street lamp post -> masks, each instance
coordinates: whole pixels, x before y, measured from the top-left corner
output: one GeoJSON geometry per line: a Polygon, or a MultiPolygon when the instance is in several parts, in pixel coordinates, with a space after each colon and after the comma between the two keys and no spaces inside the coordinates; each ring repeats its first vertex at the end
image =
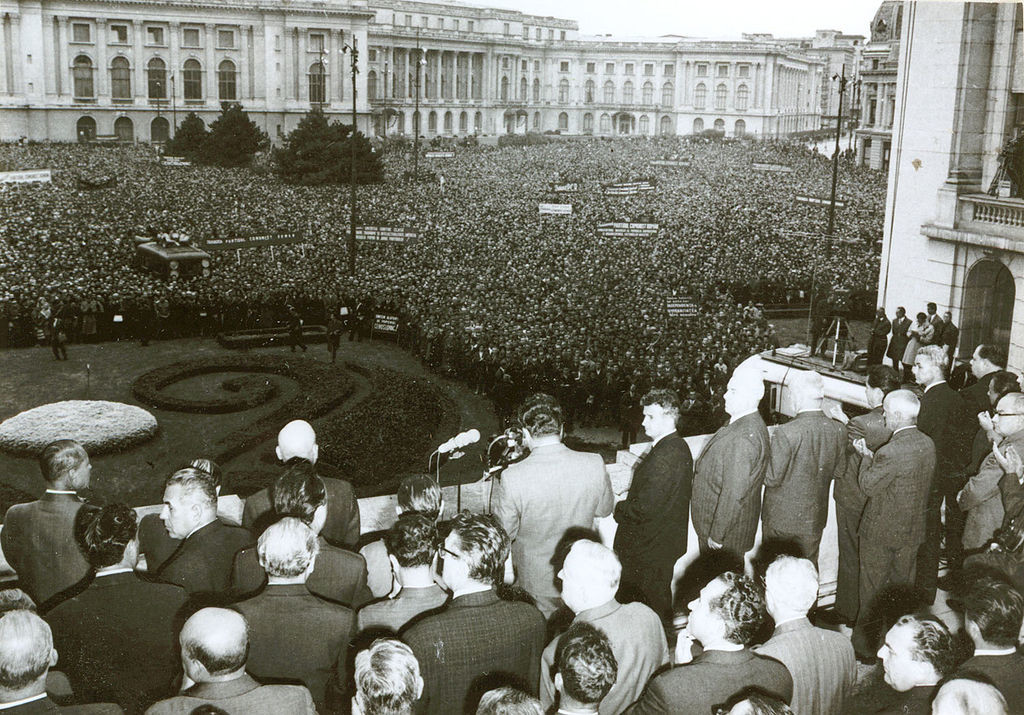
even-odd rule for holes
{"type": "Polygon", "coordinates": [[[419,42],[420,28],[416,28],[416,47],[417,53],[415,83],[415,103],[413,123],[414,137],[414,164],[413,179],[418,181],[418,152],[420,128],[420,111],[419,107],[420,91],[420,78],[421,68],[424,63],[419,42]]]}
{"type": "Polygon", "coordinates": [[[357,98],[356,85],[358,70],[358,54],[357,39],[353,33],[351,45],[344,45],[341,51],[349,53],[350,57],[352,80],[352,130],[349,138],[350,144],[350,219],[351,223],[348,247],[349,259],[349,273],[354,276],[356,269],[356,226],[357,222],[356,207],[356,164],[357,98]]]}
{"type": "Polygon", "coordinates": [[[176,134],[176,97],[174,73],[173,70],[170,74],[172,110],[172,120],[173,134],[176,134]]]}

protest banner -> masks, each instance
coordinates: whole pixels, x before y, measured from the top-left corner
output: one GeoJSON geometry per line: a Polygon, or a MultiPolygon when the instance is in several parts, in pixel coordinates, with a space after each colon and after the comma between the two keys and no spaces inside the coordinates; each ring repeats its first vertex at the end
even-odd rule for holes
{"type": "Polygon", "coordinates": [[[572,204],[550,203],[539,203],[539,215],[572,215],[572,204]]]}
{"type": "Polygon", "coordinates": [[[361,241],[392,244],[397,243],[401,244],[410,243],[419,238],[419,233],[414,229],[402,227],[365,225],[356,227],[356,239],[361,241]]]}
{"type": "Polygon", "coordinates": [[[287,244],[301,243],[303,239],[302,234],[297,232],[227,237],[209,237],[205,239],[204,246],[207,251],[219,251],[287,244]]]}
{"type": "Polygon", "coordinates": [[[440,159],[455,158],[455,152],[448,150],[437,150],[433,151],[427,151],[424,156],[428,159],[440,159]]]}
{"type": "MultiPolygon", "coordinates": [[[[813,205],[828,206],[832,201],[828,198],[803,195],[796,195],[795,200],[800,203],[805,203],[813,205]]],[[[841,208],[845,207],[845,202],[836,198],[835,203],[835,208],[841,208]]]]}
{"type": "Polygon", "coordinates": [[[160,163],[167,166],[191,166],[191,162],[180,156],[173,156],[165,155],[160,158],[160,163]]]}
{"type": "Polygon", "coordinates": [[[0,184],[13,183],[48,183],[52,181],[51,169],[39,169],[37,170],[30,170],[8,171],[0,172],[0,184]]]}
{"type": "Polygon", "coordinates": [[[792,167],[785,165],[770,163],[760,163],[756,162],[752,164],[752,169],[760,171],[786,173],[790,173],[793,171],[792,167]]]}
{"type": "Polygon", "coordinates": [[[557,182],[551,182],[551,190],[555,193],[574,193],[581,190],[581,184],[578,182],[567,182],[563,183],[557,182]]]}
{"type": "Polygon", "coordinates": [[[386,336],[397,336],[398,330],[399,316],[391,314],[381,314],[377,313],[374,317],[373,323],[371,329],[371,339],[374,332],[380,333],[386,336]]]}
{"type": "Polygon", "coordinates": [[[660,159],[651,161],[651,165],[657,167],[690,167],[692,162],[688,159],[660,159]]]}
{"type": "Polygon", "coordinates": [[[697,305],[690,296],[673,296],[666,298],[666,308],[668,316],[674,318],[691,318],[699,315],[699,310],[697,305]]]}
{"type": "Polygon", "coordinates": [[[603,193],[607,196],[611,196],[634,195],[643,192],[653,191],[655,188],[655,182],[650,179],[637,180],[637,181],[602,184],[603,193]]]}
{"type": "Polygon", "coordinates": [[[608,237],[636,238],[645,237],[656,235],[660,227],[659,224],[651,223],[614,222],[598,224],[597,231],[600,235],[608,237]]]}

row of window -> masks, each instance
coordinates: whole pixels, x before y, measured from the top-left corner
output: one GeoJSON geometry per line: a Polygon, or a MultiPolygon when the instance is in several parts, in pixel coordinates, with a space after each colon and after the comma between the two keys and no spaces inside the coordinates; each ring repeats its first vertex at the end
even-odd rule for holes
{"type": "MultiPolygon", "coordinates": [[[[146,46],[167,46],[167,27],[162,25],[146,25],[144,29],[146,46]]],[[[94,42],[92,24],[87,22],[71,22],[72,42],[80,44],[90,44],[94,42]]],[[[204,32],[202,28],[185,26],[181,32],[181,48],[202,48],[204,32]]],[[[131,43],[130,25],[125,23],[110,23],[109,29],[113,39],[108,40],[109,44],[119,44],[126,45],[131,43]]],[[[216,48],[221,49],[235,49],[237,45],[237,29],[217,29],[216,34],[216,48]]],[[[322,46],[323,34],[311,33],[309,38],[319,37],[322,46]]]]}
{"type": "MultiPolygon", "coordinates": [[[[663,76],[670,77],[675,76],[675,63],[663,63],[662,68],[663,76]]],[[[655,67],[654,63],[644,63],[642,68],[644,77],[653,77],[655,67]]],[[[623,63],[623,74],[630,76],[635,75],[635,63],[629,62],[623,63]]],[[[616,73],[616,62],[604,62],[604,74],[608,75],[616,73]]],[[[587,74],[597,74],[597,62],[587,62],[585,68],[587,74]]],[[[569,72],[571,66],[569,61],[564,60],[560,62],[560,72],[569,72]]]]}
{"type": "MultiPolygon", "coordinates": [[[[728,88],[726,84],[721,83],[716,86],[714,94],[714,108],[722,111],[726,108],[728,100],[728,88]]],[[[736,91],[735,102],[735,108],[738,110],[747,110],[749,103],[749,88],[744,84],[740,84],[736,91]]],[[[694,106],[697,110],[706,108],[707,102],[707,86],[702,82],[696,85],[694,92],[694,106]]]]}
{"type": "MultiPolygon", "coordinates": [[[[96,95],[94,78],[96,69],[88,56],[78,55],[72,64],[73,94],[76,99],[94,99],[96,95]]],[[[119,56],[112,59],[110,65],[110,92],[112,100],[131,100],[133,96],[131,64],[127,58],[119,56]]],[[[147,95],[150,99],[167,100],[170,87],[174,82],[173,73],[169,79],[166,64],[161,58],[153,57],[146,65],[147,95]]],[[[181,75],[182,95],[186,101],[203,101],[203,71],[201,63],[193,58],[183,62],[181,75]]],[[[235,63],[225,58],[217,67],[218,100],[227,101],[237,100],[237,72],[235,63]]]]}
{"type": "MultiPolygon", "coordinates": [[[[733,134],[737,137],[744,136],[746,132],[745,120],[741,119],[737,119],[734,124],[733,134]]],[[[692,130],[695,135],[705,131],[704,119],[698,117],[693,120],[692,130]]],[[[725,132],[725,121],[721,118],[717,118],[713,124],[713,130],[719,132],[725,132]]]]}
{"type": "MultiPolygon", "coordinates": [[[[83,142],[94,141],[97,136],[97,123],[93,117],[87,115],[79,118],[76,123],[76,130],[78,141],[83,142]]],[[[167,142],[170,137],[170,124],[167,118],[162,116],[158,116],[150,122],[150,139],[154,142],[167,142]]],[[[113,133],[119,141],[128,142],[134,141],[134,124],[130,118],[122,116],[115,119],[113,125],[113,133]]]]}

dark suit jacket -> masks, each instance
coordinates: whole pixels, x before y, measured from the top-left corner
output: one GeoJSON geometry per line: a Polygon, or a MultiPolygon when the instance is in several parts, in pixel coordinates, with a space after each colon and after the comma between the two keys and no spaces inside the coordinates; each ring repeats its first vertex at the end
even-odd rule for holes
{"type": "Polygon", "coordinates": [[[793,692],[793,682],[789,672],[783,664],[773,659],[759,655],[747,649],[737,651],[705,651],[689,664],[676,666],[652,678],[640,699],[625,711],[629,715],[643,715],[649,713],[683,714],[712,713],[715,707],[723,704],[736,693],[750,686],[755,686],[789,703],[793,692]]]}
{"type": "Polygon", "coordinates": [[[985,375],[974,383],[960,390],[960,394],[967,404],[968,411],[976,416],[978,412],[987,411],[992,407],[989,400],[988,391],[995,372],[985,375]]]}
{"type": "Polygon", "coordinates": [[[766,473],[762,509],[762,520],[766,529],[788,534],[819,536],[827,521],[829,488],[833,479],[839,479],[845,474],[846,466],[845,455],[847,443],[846,429],[841,423],[828,417],[820,410],[799,413],[792,421],[777,427],[771,437],[771,469],[766,473]]]}
{"type": "Polygon", "coordinates": [[[691,509],[694,527],[704,550],[708,537],[740,556],[752,548],[760,514],[762,486],[767,472],[771,469],[770,441],[767,429],[760,415],[756,411],[722,427],[710,439],[696,463],[691,509]]]}
{"type": "Polygon", "coordinates": [[[952,357],[959,339],[960,334],[960,330],[953,322],[947,323],[943,322],[940,328],[937,328],[937,342],[945,347],[952,357]]]}
{"type": "Polygon", "coordinates": [[[944,478],[952,476],[963,470],[969,462],[971,441],[976,433],[976,414],[971,414],[963,398],[946,383],[940,383],[924,392],[921,398],[921,406],[917,422],[917,426],[920,431],[932,438],[937,450],[937,477],[944,478]]]}
{"type": "Polygon", "coordinates": [[[261,685],[246,673],[239,678],[224,682],[199,683],[191,687],[181,695],[158,702],[146,710],[146,715],[190,715],[195,708],[206,703],[213,704],[229,713],[243,713],[247,715],[316,715],[316,710],[309,692],[305,687],[293,685],[261,685]]]}
{"type": "Polygon", "coordinates": [[[627,498],[617,504],[614,510],[614,518],[618,525],[614,541],[614,549],[622,559],[641,564],[662,561],[673,562],[687,550],[687,525],[693,478],[693,462],[690,450],[685,440],[675,432],[662,438],[640,462],[634,471],[627,498]]]}
{"type": "Polygon", "coordinates": [[[108,703],[65,706],[58,706],[51,698],[47,697],[35,701],[11,708],[0,710],[5,715],[121,715],[124,711],[117,705],[108,703]]]}
{"type": "Polygon", "coordinates": [[[1008,655],[975,655],[962,664],[958,673],[975,673],[983,675],[991,681],[1002,693],[1008,704],[1010,713],[1019,713],[1024,712],[1024,678],[1021,677],[1024,672],[1024,656],[1018,651],[1008,655]]]}
{"type": "Polygon", "coordinates": [[[182,586],[191,595],[211,595],[222,594],[228,590],[231,584],[231,574],[235,553],[253,544],[253,538],[249,531],[241,527],[231,526],[216,519],[182,541],[174,552],[161,561],[151,560],[150,553],[145,551],[146,544],[139,543],[146,554],[148,573],[155,579],[182,586]]]}
{"type": "Polygon", "coordinates": [[[859,486],[859,476],[864,463],[859,452],[854,449],[853,444],[857,439],[864,439],[867,447],[875,452],[891,438],[891,432],[885,425],[883,410],[880,406],[865,414],[852,418],[847,425],[846,468],[841,478],[837,479],[833,494],[838,508],[854,512],[859,516],[867,500],[859,486]]]}
{"type": "Polygon", "coordinates": [[[74,520],[83,503],[77,496],[45,493],[38,501],[11,506],[6,513],[0,537],[0,546],[6,559],[18,575],[19,586],[39,605],[57,593],[79,582],[89,572],[89,564],[77,546],[73,536],[74,520]]]}
{"type": "Polygon", "coordinates": [[[319,709],[323,706],[327,683],[341,657],[340,682],[345,683],[344,664],[345,651],[352,638],[355,622],[354,611],[342,605],[330,602],[312,595],[303,584],[274,585],[270,584],[259,595],[232,606],[246,617],[250,635],[250,649],[247,669],[255,678],[279,680],[288,679],[302,681],[310,691],[319,709]]]}
{"type": "Polygon", "coordinates": [[[461,712],[474,713],[482,691],[480,679],[493,674],[511,675],[520,679],[527,692],[536,696],[538,692],[541,656],[545,643],[545,620],[539,610],[530,604],[503,600],[492,590],[455,597],[444,610],[417,621],[403,631],[402,638],[412,649],[417,658],[424,683],[423,695],[417,705],[417,712],[441,715],[454,715],[461,712]]]}
{"type": "MultiPolygon", "coordinates": [[[[357,543],[360,535],[360,516],[358,506],[350,483],[341,479],[324,476],[325,472],[334,471],[327,465],[318,463],[316,469],[325,487],[327,503],[327,516],[321,535],[337,546],[352,548],[357,543]]],[[[246,498],[243,511],[242,525],[254,532],[257,537],[266,525],[261,518],[273,510],[269,490],[265,488],[246,498]]]]}
{"type": "Polygon", "coordinates": [[[897,318],[892,321],[892,337],[890,341],[886,356],[901,362],[909,340],[907,336],[907,332],[911,326],[911,320],[905,316],[902,320],[897,318]]]}
{"type": "Polygon", "coordinates": [[[97,577],[82,593],[58,604],[44,616],[51,627],[61,668],[71,681],[76,698],[88,701],[114,701],[130,712],[139,712],[148,704],[174,693],[173,682],[180,672],[180,650],[177,639],[180,628],[188,614],[184,612],[187,595],[179,586],[145,581],[132,572],[97,577]]]}
{"type": "MultiPolygon", "coordinates": [[[[367,585],[367,569],[365,561],[361,555],[336,547],[319,537],[320,550],[313,571],[306,584],[308,592],[355,609],[371,600],[372,595],[367,585]]],[[[256,546],[251,546],[240,551],[235,555],[232,577],[232,591],[241,596],[252,596],[267,583],[267,576],[259,562],[256,546]]]]}
{"type": "Polygon", "coordinates": [[[893,548],[898,545],[913,547],[922,544],[925,534],[925,518],[929,494],[935,477],[935,445],[933,440],[913,426],[895,432],[889,441],[876,452],[874,457],[861,473],[860,486],[867,498],[859,533],[862,544],[865,540],[893,548]]]}

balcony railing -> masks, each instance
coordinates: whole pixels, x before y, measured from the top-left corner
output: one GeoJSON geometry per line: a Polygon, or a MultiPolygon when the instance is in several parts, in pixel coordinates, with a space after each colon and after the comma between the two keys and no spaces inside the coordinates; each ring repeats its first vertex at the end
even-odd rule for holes
{"type": "Polygon", "coordinates": [[[972,195],[961,197],[968,220],[977,223],[1001,227],[1010,227],[1016,229],[1024,229],[1024,200],[1015,198],[999,198],[983,195],[972,195]]]}

